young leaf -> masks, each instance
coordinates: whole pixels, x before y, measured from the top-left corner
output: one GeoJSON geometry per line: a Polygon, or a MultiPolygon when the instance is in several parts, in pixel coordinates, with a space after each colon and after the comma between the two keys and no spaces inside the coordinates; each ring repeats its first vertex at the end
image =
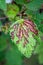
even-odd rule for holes
{"type": "Polygon", "coordinates": [[[13,4],[9,4],[8,3],[7,8],[6,14],[10,20],[13,20],[16,15],[17,15],[19,11],[19,7],[17,5],[13,4]]]}

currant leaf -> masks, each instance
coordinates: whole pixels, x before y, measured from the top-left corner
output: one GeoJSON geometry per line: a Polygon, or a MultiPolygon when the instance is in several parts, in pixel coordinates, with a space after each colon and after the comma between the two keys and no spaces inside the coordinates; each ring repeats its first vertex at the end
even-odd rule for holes
{"type": "Polygon", "coordinates": [[[32,54],[36,45],[36,41],[33,35],[37,36],[38,34],[38,30],[37,32],[35,28],[36,26],[32,21],[28,20],[24,19],[26,20],[22,19],[19,19],[21,20],[18,20],[10,26],[10,35],[12,40],[15,44],[15,46],[16,44],[18,48],[21,53],[28,58],[31,57],[32,54]]]}

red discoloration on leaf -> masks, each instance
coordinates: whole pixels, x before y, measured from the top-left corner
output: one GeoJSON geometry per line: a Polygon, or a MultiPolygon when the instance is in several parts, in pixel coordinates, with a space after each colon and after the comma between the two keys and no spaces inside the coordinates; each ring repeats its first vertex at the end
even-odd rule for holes
{"type": "Polygon", "coordinates": [[[38,30],[35,29],[35,24],[30,21],[25,21],[24,24],[25,25],[28,27],[29,27],[30,31],[31,31],[35,34],[37,35],[38,34],[38,30]]]}
{"type": "Polygon", "coordinates": [[[15,30],[14,32],[11,32],[11,36],[13,40],[15,35],[18,37],[18,40],[15,42],[18,43],[24,38],[24,43],[23,44],[24,46],[28,43],[30,42],[28,41],[29,33],[30,31],[34,33],[36,36],[38,34],[38,30],[35,28],[36,26],[32,21],[25,19],[23,23],[19,23],[19,22],[15,25],[13,25],[13,26],[17,33],[14,35],[15,30]],[[19,25],[18,26],[18,24],[19,24],[19,25]]]}
{"type": "Polygon", "coordinates": [[[31,26],[35,27],[34,23],[32,21],[26,20],[25,21],[26,23],[31,25],[31,26]]]}

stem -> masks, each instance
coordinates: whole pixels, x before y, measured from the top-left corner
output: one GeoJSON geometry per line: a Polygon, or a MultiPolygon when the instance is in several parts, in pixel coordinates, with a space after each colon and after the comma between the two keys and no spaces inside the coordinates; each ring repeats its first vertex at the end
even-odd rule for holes
{"type": "Polygon", "coordinates": [[[0,20],[3,20],[7,18],[8,17],[0,17],[0,20]]]}

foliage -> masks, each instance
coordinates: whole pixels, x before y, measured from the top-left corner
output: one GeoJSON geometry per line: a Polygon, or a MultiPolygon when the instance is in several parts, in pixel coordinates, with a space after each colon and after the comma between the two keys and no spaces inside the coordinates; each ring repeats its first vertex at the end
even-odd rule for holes
{"type": "Polygon", "coordinates": [[[6,65],[22,65],[22,56],[19,51],[15,45],[13,46],[12,44],[12,47],[10,47],[6,54],[6,58],[7,62],[6,65]]]}
{"type": "Polygon", "coordinates": [[[33,0],[33,1],[27,4],[26,5],[27,8],[33,11],[37,11],[41,6],[43,2],[43,1],[39,0],[33,0]]]}
{"type": "MultiPolygon", "coordinates": [[[[42,64],[43,64],[43,42],[40,37],[37,39],[39,42],[39,43],[36,48],[34,53],[37,54],[38,54],[39,63],[42,64]]],[[[41,38],[43,36],[41,32],[41,38]]]]}
{"type": "Polygon", "coordinates": [[[8,4],[7,6],[7,10],[6,15],[10,18],[8,19],[13,20],[15,16],[16,16],[19,11],[19,9],[17,5],[13,4],[14,5],[8,4]]]}
{"type": "MultiPolygon", "coordinates": [[[[14,0],[10,3],[6,3],[6,1],[4,0],[0,0],[0,62],[1,62],[5,59],[6,60],[5,65],[22,65],[22,62],[23,58],[22,57],[24,56],[28,58],[29,58],[33,55],[32,54],[34,55],[35,53],[37,55],[38,54],[37,58],[38,58],[40,64],[43,64],[43,40],[41,38],[43,35],[43,0],[14,0]],[[18,34],[17,30],[18,32],[18,28],[17,29],[15,28],[14,30],[14,27],[13,27],[16,23],[17,25],[20,29],[21,26],[21,29],[22,27],[23,21],[26,21],[27,23],[27,19],[29,23],[30,22],[28,25],[26,22],[27,28],[29,26],[28,30],[29,29],[28,33],[29,37],[28,35],[27,39],[25,39],[27,43],[24,48],[23,45],[24,38],[23,37],[21,42],[20,38],[22,37],[19,38],[20,42],[16,43],[17,39],[18,41],[18,37],[16,35],[17,32],[18,34]],[[11,36],[11,33],[13,30],[14,33],[15,34],[11,36]],[[11,37],[13,36],[13,40],[11,37]],[[19,24],[21,25],[20,27],[19,26],[19,24]],[[16,29],[16,31],[15,33],[15,29],[16,29]]],[[[24,29],[26,29],[27,31],[27,29],[23,24],[24,27],[24,29]]],[[[25,32],[24,33],[25,35],[25,32]]]]}
{"type": "MultiPolygon", "coordinates": [[[[16,22],[12,24],[10,28],[10,35],[13,42],[17,45],[18,48],[20,50],[22,54],[24,54],[24,56],[25,56],[28,58],[31,56],[34,49],[34,46],[36,45],[36,41],[32,35],[33,33],[31,31],[28,32],[27,30],[27,32],[29,37],[26,37],[26,34],[25,33],[26,32],[26,26],[23,25],[23,26],[21,26],[22,30],[24,29],[25,31],[24,32],[21,31],[20,33],[21,33],[22,39],[21,40],[17,37],[17,34],[20,34],[18,33],[19,31],[18,31],[20,27],[19,26],[20,24],[19,23],[23,24],[24,21],[23,21],[23,19],[18,20],[16,22]],[[16,27],[14,28],[15,25],[18,24],[18,26],[17,29],[16,29],[16,27]],[[24,36],[23,36],[23,33],[24,33],[24,36]],[[14,29],[16,29],[15,31],[14,29]],[[17,43],[17,41],[19,42],[17,43]],[[26,44],[25,42],[27,42],[26,44]],[[14,38],[13,38],[14,35],[14,38]],[[13,35],[13,34],[15,34],[13,35]],[[24,41],[26,41],[24,42],[24,41]],[[23,22],[22,22],[23,21],[23,22]],[[24,26],[24,27],[23,26],[24,26]],[[23,28],[22,27],[23,27],[23,28]],[[17,30],[18,29],[18,30],[17,30]],[[27,39],[26,38],[27,38],[27,39]],[[29,42],[28,42],[29,41],[29,42]]],[[[29,29],[28,29],[29,30],[29,29]]]]}
{"type": "Polygon", "coordinates": [[[4,9],[2,10],[6,11],[6,4],[5,0],[0,0],[0,9],[4,9]]]}

